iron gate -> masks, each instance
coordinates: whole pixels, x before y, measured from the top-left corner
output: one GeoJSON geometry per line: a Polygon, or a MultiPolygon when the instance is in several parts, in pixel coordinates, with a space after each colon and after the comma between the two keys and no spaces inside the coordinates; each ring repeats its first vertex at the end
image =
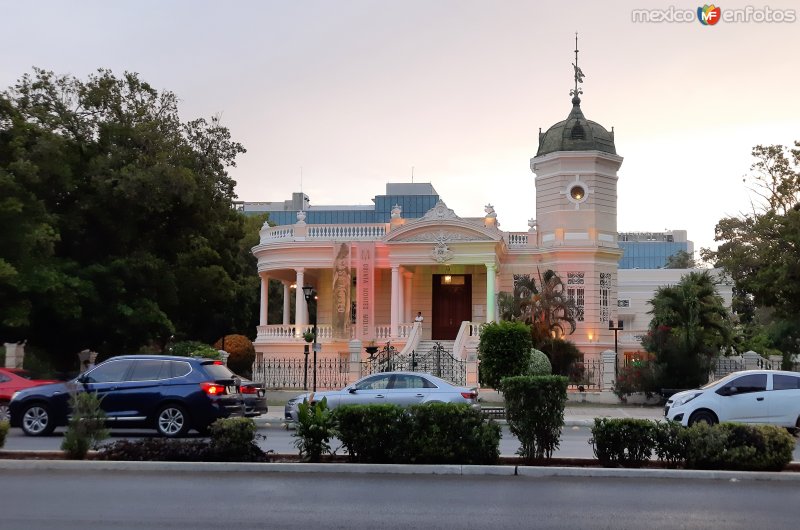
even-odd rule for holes
{"type": "Polygon", "coordinates": [[[390,371],[412,371],[427,373],[437,376],[455,385],[462,386],[466,385],[466,361],[457,359],[437,341],[432,349],[426,352],[418,354],[414,351],[409,355],[402,355],[389,343],[375,354],[370,356],[366,361],[361,361],[361,377],[375,373],[390,371]]]}

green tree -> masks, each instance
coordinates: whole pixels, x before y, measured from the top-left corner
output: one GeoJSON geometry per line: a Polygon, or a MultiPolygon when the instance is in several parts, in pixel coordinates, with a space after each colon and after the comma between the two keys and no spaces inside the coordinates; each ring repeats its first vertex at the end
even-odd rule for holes
{"type": "Polygon", "coordinates": [[[160,350],[171,335],[211,342],[224,333],[251,326],[251,317],[253,262],[242,258],[240,245],[245,236],[245,216],[232,207],[234,182],[226,172],[244,150],[217,118],[180,122],[175,94],[156,90],[132,72],[117,76],[103,69],[83,80],[36,69],[0,95],[0,193],[0,249],[0,291],[4,301],[0,321],[0,335],[4,340],[27,337],[30,344],[60,355],[66,365],[77,351],[88,347],[105,355],[134,351],[144,346],[160,350]]]}
{"type": "Polygon", "coordinates": [[[648,336],[643,343],[647,350],[655,355],[656,384],[664,388],[693,388],[706,382],[709,369],[721,350],[731,346],[731,327],[729,315],[722,299],[717,292],[714,280],[707,270],[684,275],[678,284],[659,288],[650,303],[653,309],[649,313],[653,315],[648,336]]]}
{"type": "Polygon", "coordinates": [[[526,276],[516,279],[513,293],[502,292],[498,294],[498,307],[502,320],[523,322],[531,326],[531,331],[534,347],[539,348],[551,338],[561,338],[574,332],[576,328],[576,309],[575,302],[567,294],[563,281],[554,271],[548,269],[543,275],[537,270],[538,286],[536,279],[526,276]]]}
{"type": "Polygon", "coordinates": [[[669,269],[687,269],[696,267],[696,263],[692,255],[688,251],[680,250],[668,257],[664,268],[669,269]]]}
{"type": "Polygon", "coordinates": [[[716,251],[702,249],[703,258],[726,271],[734,281],[734,307],[740,319],[746,339],[758,336],[770,338],[761,344],[763,348],[780,348],[786,357],[800,352],[800,227],[800,143],[795,142],[795,149],[788,149],[781,145],[757,146],[751,151],[756,160],[751,167],[751,176],[746,179],[754,196],[752,212],[722,219],[716,226],[715,239],[720,243],[716,251]],[[758,308],[766,310],[766,318],[757,318],[758,308]],[[766,326],[771,330],[760,329],[766,326]]]}

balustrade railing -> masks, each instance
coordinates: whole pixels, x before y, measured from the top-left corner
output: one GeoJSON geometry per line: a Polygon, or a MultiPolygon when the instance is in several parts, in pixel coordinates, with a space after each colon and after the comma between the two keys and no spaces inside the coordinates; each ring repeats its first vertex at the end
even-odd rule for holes
{"type": "Polygon", "coordinates": [[[280,226],[276,227],[273,227],[261,232],[261,242],[269,241],[287,239],[293,238],[294,232],[293,226],[280,226]]]}
{"type": "Polygon", "coordinates": [[[335,239],[358,240],[373,240],[382,238],[386,232],[386,224],[370,224],[366,225],[308,225],[308,239],[335,239]]]}
{"type": "Polygon", "coordinates": [[[520,246],[528,246],[529,234],[526,232],[506,232],[507,238],[507,245],[511,247],[520,246]]]}

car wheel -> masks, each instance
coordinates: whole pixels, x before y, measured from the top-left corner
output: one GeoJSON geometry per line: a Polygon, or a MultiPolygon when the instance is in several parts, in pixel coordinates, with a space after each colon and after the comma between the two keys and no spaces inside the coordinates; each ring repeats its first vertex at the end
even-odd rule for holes
{"type": "Polygon", "coordinates": [[[24,433],[29,436],[43,436],[48,435],[53,432],[55,426],[50,416],[49,411],[46,405],[38,403],[34,403],[23,409],[22,415],[21,426],[24,433]]]}
{"type": "Polygon", "coordinates": [[[0,402],[0,421],[9,421],[10,419],[9,407],[9,403],[5,401],[1,401],[3,402],[0,402]]]}
{"type": "Polygon", "coordinates": [[[688,423],[690,427],[697,423],[705,423],[709,425],[713,425],[719,422],[714,413],[710,411],[705,410],[701,410],[693,413],[690,417],[688,423]]]}
{"type": "Polygon", "coordinates": [[[188,416],[182,407],[174,404],[163,406],[159,411],[156,418],[156,429],[161,436],[168,437],[179,437],[185,435],[189,429],[189,421],[188,416]]]}

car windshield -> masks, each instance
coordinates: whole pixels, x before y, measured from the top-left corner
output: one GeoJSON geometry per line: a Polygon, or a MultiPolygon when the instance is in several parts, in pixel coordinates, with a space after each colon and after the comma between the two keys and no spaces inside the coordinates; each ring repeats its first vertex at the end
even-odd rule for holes
{"type": "Polygon", "coordinates": [[[723,378],[708,382],[708,383],[699,388],[704,390],[717,385],[721,384],[724,386],[727,382],[736,377],[740,375],[737,371],[733,373],[729,374],[723,378]]]}

